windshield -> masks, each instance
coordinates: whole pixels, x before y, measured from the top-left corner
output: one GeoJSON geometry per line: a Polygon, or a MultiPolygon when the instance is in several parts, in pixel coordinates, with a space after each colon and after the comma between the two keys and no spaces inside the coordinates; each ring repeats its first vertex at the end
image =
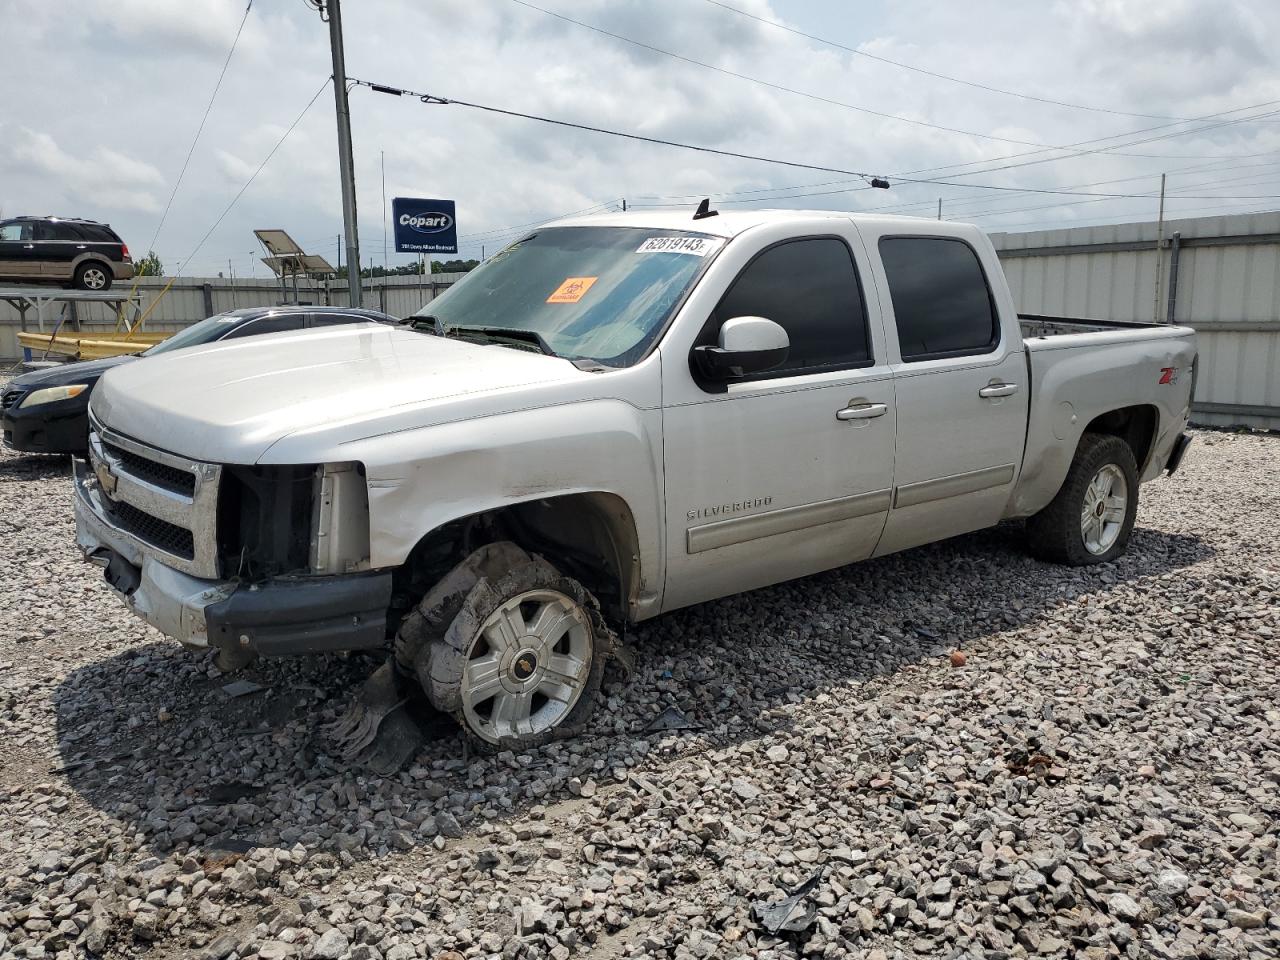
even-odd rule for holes
{"type": "Polygon", "coordinates": [[[207,318],[177,332],[172,336],[144,351],[141,355],[151,356],[169,351],[211,342],[223,336],[236,324],[244,320],[241,315],[230,313],[217,315],[207,318]]]}
{"type": "Polygon", "coordinates": [[[641,227],[553,227],[536,232],[499,252],[413,316],[425,327],[441,323],[447,335],[454,328],[484,328],[535,333],[555,355],[571,359],[589,359],[612,366],[629,366],[642,357],[707,260],[724,243],[721,238],[695,233],[641,227]]]}

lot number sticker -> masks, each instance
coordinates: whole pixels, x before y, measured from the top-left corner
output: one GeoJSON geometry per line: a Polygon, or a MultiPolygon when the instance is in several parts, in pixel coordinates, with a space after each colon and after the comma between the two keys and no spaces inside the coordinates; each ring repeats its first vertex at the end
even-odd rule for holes
{"type": "Polygon", "coordinates": [[[578,303],[599,277],[569,277],[547,298],[546,303],[578,303]]]}
{"type": "Polygon", "coordinates": [[[703,257],[717,248],[720,242],[717,238],[697,237],[652,237],[645,240],[635,252],[640,253],[675,253],[703,257]]]}

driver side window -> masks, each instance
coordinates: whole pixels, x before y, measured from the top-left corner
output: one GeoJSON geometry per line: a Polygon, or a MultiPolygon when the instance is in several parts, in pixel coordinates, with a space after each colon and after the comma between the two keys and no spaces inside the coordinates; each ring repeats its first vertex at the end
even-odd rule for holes
{"type": "Polygon", "coordinates": [[[763,251],[740,273],[717,306],[710,326],[713,339],[724,322],[735,317],[760,316],[776,322],[787,332],[791,346],[786,362],[751,380],[870,365],[872,361],[868,333],[868,323],[858,274],[850,251],[844,242],[832,236],[783,242],[763,251]]]}

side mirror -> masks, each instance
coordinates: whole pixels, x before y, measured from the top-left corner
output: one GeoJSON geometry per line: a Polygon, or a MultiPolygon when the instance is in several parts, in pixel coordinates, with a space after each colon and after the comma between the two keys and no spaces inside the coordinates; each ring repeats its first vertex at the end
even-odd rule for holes
{"type": "Polygon", "coordinates": [[[699,369],[707,378],[718,380],[730,379],[768,370],[779,365],[787,358],[789,351],[789,339],[787,333],[779,324],[762,317],[743,316],[727,320],[720,329],[718,346],[705,345],[694,348],[694,356],[699,369]]]}

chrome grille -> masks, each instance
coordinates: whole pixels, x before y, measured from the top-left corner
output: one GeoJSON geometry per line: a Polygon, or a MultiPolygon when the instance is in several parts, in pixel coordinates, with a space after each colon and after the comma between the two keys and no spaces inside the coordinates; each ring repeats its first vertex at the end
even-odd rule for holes
{"type": "Polygon", "coordinates": [[[149,515],[125,502],[113,502],[108,507],[109,515],[117,521],[117,526],[132,533],[135,537],[165,552],[190,561],[194,559],[194,537],[190,530],[149,515]]]}
{"type": "Polygon", "coordinates": [[[93,498],[95,511],[116,530],[133,540],[143,553],[150,553],[174,569],[199,577],[216,578],[219,574],[216,541],[216,515],[221,466],[193,460],[152,447],[107,428],[90,415],[89,462],[96,480],[93,498]]]}
{"type": "Polygon", "coordinates": [[[0,397],[0,409],[7,410],[18,403],[26,391],[19,389],[14,389],[4,392],[0,397]]]}
{"type": "Polygon", "coordinates": [[[134,475],[164,488],[189,496],[193,495],[196,477],[194,473],[146,458],[116,445],[104,441],[102,445],[105,453],[118,460],[134,475]]]}

